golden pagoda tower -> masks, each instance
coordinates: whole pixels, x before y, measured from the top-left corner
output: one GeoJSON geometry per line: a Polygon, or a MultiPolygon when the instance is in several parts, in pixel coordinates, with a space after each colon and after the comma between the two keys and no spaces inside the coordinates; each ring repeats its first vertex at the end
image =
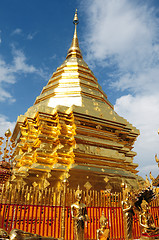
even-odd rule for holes
{"type": "Polygon", "coordinates": [[[17,122],[12,137],[16,144],[16,149],[14,155],[15,162],[13,182],[23,182],[28,185],[35,185],[56,186],[61,180],[62,176],[66,171],[69,172],[69,184],[71,188],[77,188],[78,183],[81,188],[102,190],[111,188],[112,191],[120,191],[121,182],[124,181],[133,186],[137,186],[137,164],[133,163],[133,157],[137,154],[132,151],[134,143],[140,132],[126,120],[118,115],[114,110],[113,105],[108,101],[107,96],[102,89],[93,73],[83,59],[79,46],[77,34],[78,17],[76,10],[74,20],[75,30],[71,46],[68,51],[66,59],[61,66],[57,68],[39,96],[36,99],[34,105],[29,108],[25,114],[18,117],[17,122]]]}

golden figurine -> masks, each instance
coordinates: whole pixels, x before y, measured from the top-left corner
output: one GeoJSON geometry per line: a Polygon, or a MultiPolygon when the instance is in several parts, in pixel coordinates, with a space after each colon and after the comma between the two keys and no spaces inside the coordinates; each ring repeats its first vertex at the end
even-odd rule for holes
{"type": "Polygon", "coordinates": [[[5,240],[9,239],[9,235],[8,234],[4,229],[0,228],[0,239],[7,239],[5,240]]]}
{"type": "Polygon", "coordinates": [[[27,240],[25,239],[30,240],[56,240],[60,238],[46,237],[40,236],[40,235],[27,232],[24,231],[19,229],[12,229],[10,233],[9,234],[9,238],[4,238],[7,240],[7,239],[12,240],[27,240]]]}
{"type": "Polygon", "coordinates": [[[100,229],[97,229],[97,240],[108,240],[110,236],[110,231],[108,227],[107,226],[108,222],[106,217],[105,217],[103,212],[102,211],[102,216],[100,218],[100,229]]]}
{"type": "Polygon", "coordinates": [[[88,221],[88,218],[86,206],[85,204],[81,203],[82,196],[82,192],[79,188],[79,185],[78,188],[75,194],[76,202],[71,205],[71,213],[72,217],[74,220],[74,239],[77,240],[84,240],[84,227],[85,221],[88,221]]]}
{"type": "Polygon", "coordinates": [[[22,240],[26,238],[28,238],[28,239],[32,237],[36,238],[35,237],[37,238],[35,239],[39,239],[40,236],[36,234],[31,234],[33,233],[26,232],[22,230],[16,229],[12,229],[10,233],[9,234],[9,239],[12,240],[22,240]]]}
{"type": "Polygon", "coordinates": [[[149,205],[147,201],[143,200],[142,199],[141,207],[141,211],[139,215],[139,224],[140,222],[142,236],[148,237],[152,237],[159,238],[159,236],[156,235],[159,235],[159,228],[156,227],[151,213],[149,211],[149,205]]]}
{"type": "Polygon", "coordinates": [[[131,239],[133,239],[132,232],[133,221],[133,217],[135,213],[134,213],[132,201],[131,196],[129,190],[127,186],[123,186],[125,187],[123,190],[123,198],[122,205],[124,220],[125,237],[126,240],[131,239]]]}

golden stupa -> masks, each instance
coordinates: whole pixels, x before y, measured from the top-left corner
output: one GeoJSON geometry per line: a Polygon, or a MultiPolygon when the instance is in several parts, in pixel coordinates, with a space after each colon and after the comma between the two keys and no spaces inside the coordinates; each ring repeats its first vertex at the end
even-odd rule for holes
{"type": "Polygon", "coordinates": [[[53,74],[51,78],[43,89],[41,93],[36,99],[34,105],[29,108],[25,114],[18,117],[17,122],[12,137],[16,144],[16,148],[14,153],[16,164],[14,168],[14,174],[12,178],[12,182],[23,182],[28,185],[33,186],[44,184],[46,186],[57,186],[64,173],[67,172],[69,176],[69,184],[71,188],[76,188],[79,183],[81,188],[102,190],[103,189],[110,189],[113,191],[120,191],[121,182],[124,181],[133,186],[137,186],[137,164],[133,163],[133,158],[136,154],[132,149],[135,141],[140,132],[126,120],[118,115],[114,110],[113,106],[108,100],[106,95],[99,84],[93,73],[83,59],[81,51],[79,47],[77,32],[78,17],[76,11],[74,19],[75,30],[71,46],[63,63],[53,74]]]}

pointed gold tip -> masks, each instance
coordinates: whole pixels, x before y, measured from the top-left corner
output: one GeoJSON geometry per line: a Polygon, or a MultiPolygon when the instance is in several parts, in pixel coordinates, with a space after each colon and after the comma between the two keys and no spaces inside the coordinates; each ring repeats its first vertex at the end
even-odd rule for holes
{"type": "Polygon", "coordinates": [[[78,23],[79,23],[77,11],[77,9],[76,9],[73,22],[76,26],[78,23]]]}
{"type": "Polygon", "coordinates": [[[77,34],[77,25],[79,22],[77,12],[77,8],[74,16],[73,24],[74,22],[75,26],[74,35],[73,37],[71,46],[68,51],[66,59],[70,57],[74,57],[83,59],[82,58],[82,56],[81,51],[79,47],[78,39],[77,34]]]}

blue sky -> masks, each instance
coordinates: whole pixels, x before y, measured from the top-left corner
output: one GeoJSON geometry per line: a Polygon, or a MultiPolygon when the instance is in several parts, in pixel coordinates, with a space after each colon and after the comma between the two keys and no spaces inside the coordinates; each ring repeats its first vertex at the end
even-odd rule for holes
{"type": "Polygon", "coordinates": [[[2,0],[0,3],[0,130],[1,136],[9,126],[12,130],[18,115],[25,113],[27,109],[31,106],[57,67],[61,65],[65,58],[72,39],[74,28],[72,22],[74,14],[76,8],[78,8],[79,23],[78,28],[78,36],[84,59],[88,64],[94,73],[103,89],[107,95],[110,102],[114,105],[117,112],[140,130],[141,134],[136,143],[134,149],[138,154],[134,161],[139,164],[140,175],[144,176],[152,171],[153,175],[157,177],[158,169],[153,155],[159,152],[159,137],[157,133],[159,126],[159,17],[159,0],[131,0],[86,0],[60,0],[62,1],[52,0],[2,0]]]}

